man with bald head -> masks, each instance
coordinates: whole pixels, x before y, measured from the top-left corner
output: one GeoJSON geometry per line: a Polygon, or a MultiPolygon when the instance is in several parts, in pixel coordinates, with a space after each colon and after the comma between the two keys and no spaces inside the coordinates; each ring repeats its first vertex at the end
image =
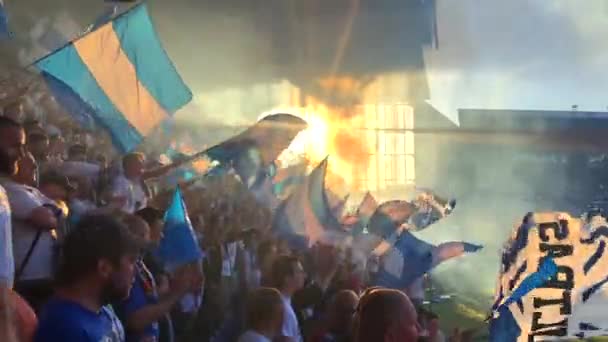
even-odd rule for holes
{"type": "Polygon", "coordinates": [[[372,288],[364,293],[360,301],[358,314],[356,318],[355,337],[355,342],[367,342],[372,341],[383,342],[417,342],[420,335],[421,328],[418,322],[416,310],[410,300],[403,292],[396,290],[381,288],[372,288]]]}

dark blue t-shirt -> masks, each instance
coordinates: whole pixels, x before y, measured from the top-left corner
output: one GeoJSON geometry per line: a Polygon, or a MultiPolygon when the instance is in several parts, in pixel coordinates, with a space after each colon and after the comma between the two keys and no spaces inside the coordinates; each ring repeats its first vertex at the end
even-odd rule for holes
{"type": "Polygon", "coordinates": [[[39,324],[35,335],[34,342],[62,342],[66,341],[75,342],[124,342],[124,331],[122,325],[110,307],[104,307],[98,312],[93,312],[77,303],[71,301],[60,299],[52,299],[44,308],[39,317],[39,324]]]}
{"type": "MultiPolygon", "coordinates": [[[[145,306],[158,303],[158,298],[156,290],[156,285],[151,274],[142,262],[138,262],[136,265],[137,271],[134,284],[127,299],[115,305],[117,314],[123,321],[131,314],[141,309],[145,306]]],[[[135,334],[127,330],[126,341],[128,342],[139,341],[145,337],[155,337],[158,341],[160,333],[158,322],[154,322],[145,328],[142,334],[135,334]]]]}

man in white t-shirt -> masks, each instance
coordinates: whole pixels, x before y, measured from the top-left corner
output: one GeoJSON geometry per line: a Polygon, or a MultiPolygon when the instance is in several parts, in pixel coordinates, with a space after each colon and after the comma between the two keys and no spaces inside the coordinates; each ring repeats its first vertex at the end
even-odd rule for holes
{"type": "MultiPolygon", "coordinates": [[[[12,341],[16,340],[14,322],[11,318],[14,314],[9,310],[11,306],[10,301],[11,296],[10,292],[13,286],[14,274],[14,266],[11,217],[11,211],[5,189],[0,186],[0,341],[12,341]]],[[[21,125],[7,118],[0,117],[0,175],[4,177],[11,177],[17,172],[17,161],[24,154],[25,140],[25,133],[21,125]]]]}
{"type": "Polygon", "coordinates": [[[172,164],[149,170],[145,170],[145,156],[141,153],[134,152],[124,156],[122,160],[122,173],[115,178],[112,184],[111,198],[110,200],[113,205],[128,213],[133,213],[146,207],[149,195],[149,192],[145,183],[146,180],[162,176],[181,165],[191,161],[197,157],[196,155],[186,158],[172,164]]]}
{"type": "Polygon", "coordinates": [[[54,202],[41,193],[38,189],[32,186],[36,181],[37,167],[32,155],[28,153],[18,161],[18,171],[14,176],[1,178],[0,183],[6,190],[11,208],[11,216],[13,239],[13,249],[16,273],[15,285],[16,291],[24,297],[36,311],[52,295],[52,279],[56,234],[60,212],[54,202]]]}
{"type": "Polygon", "coordinates": [[[144,178],[145,172],[144,168],[145,158],[143,154],[137,153],[131,153],[124,156],[122,162],[122,166],[123,172],[114,179],[112,185],[111,202],[124,211],[132,214],[141,209],[147,206],[148,195],[145,187],[144,178]]]}
{"type": "Polygon", "coordinates": [[[291,301],[292,296],[299,290],[303,288],[306,274],[298,258],[291,256],[279,256],[273,264],[272,273],[272,277],[275,287],[280,291],[284,306],[284,316],[281,334],[284,337],[288,337],[297,342],[303,341],[300,328],[297,317],[293,309],[291,301]]]}

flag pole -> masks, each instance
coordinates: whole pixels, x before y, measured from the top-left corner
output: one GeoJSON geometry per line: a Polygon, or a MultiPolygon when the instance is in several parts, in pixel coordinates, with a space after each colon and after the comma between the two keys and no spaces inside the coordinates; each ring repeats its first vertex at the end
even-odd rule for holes
{"type": "MultiPolygon", "coordinates": [[[[48,57],[53,55],[78,40],[91,33],[96,31],[99,27],[92,31],[86,31],[82,33],[77,37],[64,44],[58,48],[45,55],[41,57],[36,59],[27,65],[22,68],[25,69],[29,69],[48,57]]],[[[123,12],[113,17],[109,22],[113,21],[122,17],[128,14],[133,10],[138,7],[144,4],[144,0],[141,0],[123,12]]],[[[102,25],[103,26],[106,24],[102,25]]]]}

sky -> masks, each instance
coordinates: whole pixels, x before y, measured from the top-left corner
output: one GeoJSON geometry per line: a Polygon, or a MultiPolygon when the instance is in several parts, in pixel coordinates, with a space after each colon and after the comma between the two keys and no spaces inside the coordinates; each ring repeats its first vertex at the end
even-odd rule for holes
{"type": "Polygon", "coordinates": [[[608,45],[605,40],[608,35],[608,2],[600,0],[580,1],[569,0],[537,1],[513,0],[509,1],[485,0],[438,1],[439,50],[426,50],[425,58],[431,90],[431,103],[436,104],[440,111],[449,113],[454,120],[454,108],[568,110],[575,104],[582,111],[607,111],[608,99],[605,92],[608,87],[608,45]]]}

